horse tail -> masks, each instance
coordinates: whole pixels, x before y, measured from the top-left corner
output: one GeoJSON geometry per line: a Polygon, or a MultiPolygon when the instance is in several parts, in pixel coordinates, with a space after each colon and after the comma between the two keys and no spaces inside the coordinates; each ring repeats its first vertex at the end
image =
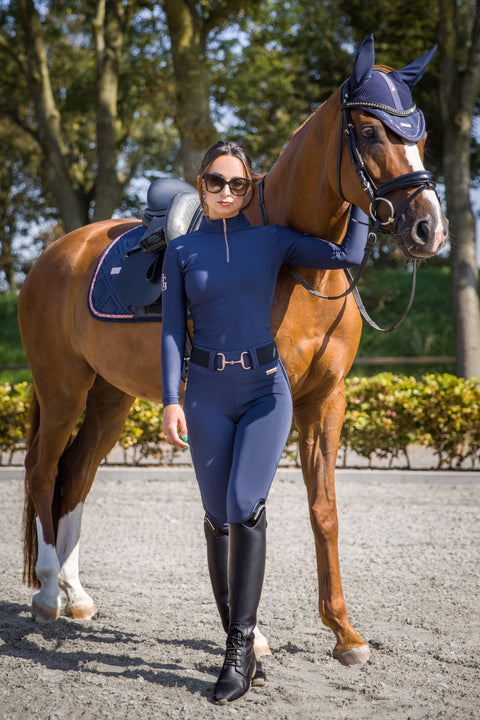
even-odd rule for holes
{"type": "MultiPolygon", "coordinates": [[[[25,472],[24,491],[23,532],[24,544],[24,559],[23,582],[28,586],[36,589],[40,588],[40,583],[36,575],[35,569],[38,557],[38,542],[35,507],[31,498],[29,471],[25,472]]],[[[72,433],[59,460],[51,509],[54,532],[56,537],[61,508],[63,477],[61,469],[64,456],[70,447],[75,437],[72,433]]],[[[40,406],[35,392],[32,386],[30,402],[30,416],[26,447],[27,454],[33,445],[40,427],[40,406]]]]}
{"type": "MultiPolygon", "coordinates": [[[[26,470],[24,484],[24,497],[23,528],[24,548],[23,581],[28,587],[39,588],[40,584],[36,576],[35,569],[38,556],[38,542],[36,526],[36,515],[34,505],[30,493],[29,473],[26,470]]],[[[32,387],[30,406],[30,415],[29,428],[27,438],[27,453],[31,448],[39,429],[40,421],[40,408],[36,394],[32,387]]]]}

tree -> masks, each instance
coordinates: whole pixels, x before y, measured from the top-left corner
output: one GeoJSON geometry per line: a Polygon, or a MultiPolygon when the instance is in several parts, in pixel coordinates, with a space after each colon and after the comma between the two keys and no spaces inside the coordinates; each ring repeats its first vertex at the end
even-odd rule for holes
{"type": "Polygon", "coordinates": [[[336,4],[328,1],[286,3],[277,1],[262,3],[254,16],[248,15],[240,20],[239,27],[242,44],[235,34],[229,44],[225,41],[220,61],[212,64],[216,106],[224,112],[229,109],[232,116],[229,133],[241,139],[248,147],[264,172],[271,166],[294,131],[343,81],[351,68],[351,55],[344,46],[348,31],[336,4]]]}
{"type": "Polygon", "coordinates": [[[165,12],[169,35],[176,87],[175,102],[175,122],[180,136],[182,164],[186,181],[196,183],[196,175],[205,149],[216,139],[218,132],[213,123],[210,106],[211,88],[210,62],[208,56],[208,42],[228,25],[248,12],[254,13],[259,3],[255,0],[204,0],[198,3],[191,0],[163,0],[162,5],[165,12]]]}
{"type": "Polygon", "coordinates": [[[0,57],[16,70],[1,77],[0,117],[9,117],[21,132],[28,132],[35,142],[42,160],[42,179],[62,220],[60,232],[111,216],[117,208],[132,209],[127,195],[130,181],[144,172],[150,179],[160,172],[183,173],[192,182],[200,154],[217,135],[210,114],[210,80],[207,53],[208,43],[235,18],[257,7],[256,0],[223,0],[195,2],[185,0],[157,2],[136,0],[59,0],[49,3],[36,3],[32,0],[0,1],[0,57]]]}
{"type": "Polygon", "coordinates": [[[94,220],[108,218],[125,200],[125,187],[148,160],[150,169],[174,162],[175,149],[167,118],[171,104],[172,85],[169,65],[159,59],[163,37],[156,36],[151,26],[151,10],[138,0],[79,0],[75,2],[35,3],[31,0],[19,0],[0,5],[0,54],[6,63],[15,64],[15,72],[1,77],[0,117],[8,117],[21,132],[28,133],[35,142],[42,160],[42,181],[62,221],[59,234],[94,220]]]}
{"type": "MultiPolygon", "coordinates": [[[[17,288],[17,274],[24,269],[24,265],[29,259],[21,257],[30,244],[30,227],[35,226],[42,232],[53,208],[46,208],[41,192],[41,182],[39,178],[39,159],[33,138],[27,133],[19,133],[17,128],[7,117],[0,121],[0,152],[2,159],[0,167],[0,288],[14,293],[17,288]],[[36,177],[36,183],[31,182],[31,177],[36,177]],[[24,169],[28,167],[28,175],[24,169]]],[[[28,256],[32,254],[30,249],[28,256]]]]}
{"type": "Polygon", "coordinates": [[[480,377],[480,302],[478,292],[479,275],[476,260],[476,231],[470,196],[472,120],[478,100],[480,85],[480,3],[457,4],[454,0],[440,0],[440,13],[438,27],[441,69],[439,86],[440,106],[443,125],[443,157],[447,207],[452,243],[451,257],[452,277],[452,289],[457,357],[457,374],[462,377],[480,377]]]}
{"type": "Polygon", "coordinates": [[[61,120],[53,90],[47,58],[47,52],[41,20],[32,0],[18,0],[17,7],[19,25],[23,38],[23,47],[15,47],[2,37],[2,45],[14,58],[28,87],[33,104],[36,122],[35,136],[41,148],[45,164],[45,173],[46,181],[53,195],[67,231],[81,225],[85,216],[78,184],[72,176],[69,165],[66,146],[61,125],[61,120]]]}

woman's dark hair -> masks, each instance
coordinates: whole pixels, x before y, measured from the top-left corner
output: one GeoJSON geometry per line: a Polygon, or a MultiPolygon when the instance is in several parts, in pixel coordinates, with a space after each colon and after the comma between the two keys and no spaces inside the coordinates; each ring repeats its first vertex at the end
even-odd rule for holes
{"type": "Polygon", "coordinates": [[[197,179],[197,187],[201,202],[203,207],[203,198],[202,183],[203,177],[209,167],[218,157],[227,155],[238,158],[242,163],[245,169],[245,173],[248,178],[253,179],[257,176],[252,169],[252,161],[248,153],[243,146],[236,142],[232,141],[219,141],[210,147],[206,152],[201,163],[197,179]]]}

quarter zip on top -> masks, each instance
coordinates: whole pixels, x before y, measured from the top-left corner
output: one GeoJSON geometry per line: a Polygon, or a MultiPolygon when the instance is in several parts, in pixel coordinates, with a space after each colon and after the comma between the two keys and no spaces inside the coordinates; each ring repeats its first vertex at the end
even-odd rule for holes
{"type": "Polygon", "coordinates": [[[223,223],[224,237],[226,249],[226,262],[229,263],[229,247],[227,233],[227,229],[226,220],[227,219],[223,218],[223,223]]]}

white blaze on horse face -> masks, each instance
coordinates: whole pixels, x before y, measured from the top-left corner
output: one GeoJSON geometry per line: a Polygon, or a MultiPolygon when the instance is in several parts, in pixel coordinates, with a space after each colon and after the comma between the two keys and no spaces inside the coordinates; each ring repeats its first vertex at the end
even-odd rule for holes
{"type": "Polygon", "coordinates": [[[57,535],[57,554],[60,565],[59,580],[60,586],[67,596],[70,605],[76,608],[93,606],[93,600],[84,590],[79,579],[79,544],[84,503],[79,503],[75,508],[59,520],[57,535]]]}
{"type": "Polygon", "coordinates": [[[60,568],[58,558],[54,546],[45,542],[42,524],[37,516],[36,521],[38,544],[38,555],[35,570],[37,577],[41,584],[41,590],[34,596],[34,600],[40,607],[57,610],[60,608],[60,598],[58,580],[58,575],[60,568]]]}
{"type": "MultiPolygon", "coordinates": [[[[435,250],[439,249],[444,245],[445,239],[445,229],[442,220],[442,213],[440,203],[436,192],[432,189],[427,188],[422,191],[423,198],[429,201],[432,209],[431,211],[432,217],[436,219],[435,228],[435,250]]],[[[404,142],[405,153],[412,172],[417,171],[424,171],[425,169],[419,153],[418,146],[414,143],[404,142]]]]}

